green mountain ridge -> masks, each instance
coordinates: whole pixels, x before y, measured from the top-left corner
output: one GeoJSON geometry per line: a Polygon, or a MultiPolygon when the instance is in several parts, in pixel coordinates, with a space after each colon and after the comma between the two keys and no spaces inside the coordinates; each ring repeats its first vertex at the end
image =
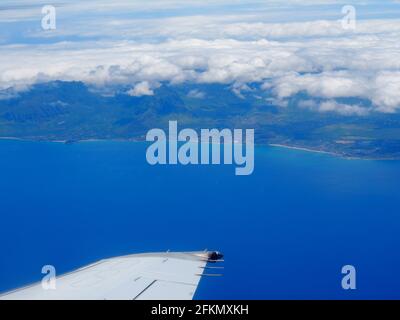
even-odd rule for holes
{"type": "MultiPolygon", "coordinates": [[[[257,144],[279,144],[333,153],[346,157],[352,157],[378,159],[400,159],[400,114],[371,113],[367,116],[345,116],[330,112],[322,113],[298,107],[299,101],[310,99],[304,92],[289,98],[287,107],[281,107],[271,103],[271,93],[263,91],[254,83],[240,96],[234,93],[231,85],[211,84],[186,84],[176,85],[164,84],[154,91],[154,96],[133,97],[126,94],[129,88],[121,88],[112,95],[107,95],[80,82],[68,82],[57,81],[35,85],[26,91],[7,99],[0,100],[0,137],[12,137],[35,140],[63,140],[74,141],[90,139],[128,139],[143,140],[148,130],[155,128],[167,129],[169,120],[177,120],[180,128],[190,127],[194,129],[209,128],[251,128],[255,129],[255,138],[257,144]]],[[[368,102],[350,96],[347,100],[368,106],[368,102]]],[[[337,102],[345,103],[347,99],[342,99],[337,102]]]]}

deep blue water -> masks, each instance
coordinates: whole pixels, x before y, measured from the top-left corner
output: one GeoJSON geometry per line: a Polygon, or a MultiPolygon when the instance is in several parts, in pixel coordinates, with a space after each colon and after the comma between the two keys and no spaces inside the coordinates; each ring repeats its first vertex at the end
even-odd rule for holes
{"type": "Polygon", "coordinates": [[[41,278],[41,267],[46,264],[55,265],[59,274],[103,258],[139,252],[172,250],[176,251],[212,249],[221,250],[226,258],[223,278],[206,278],[202,280],[196,295],[198,299],[267,299],[294,298],[305,299],[400,298],[400,161],[386,161],[346,160],[327,155],[269,147],[256,147],[255,174],[245,177],[235,176],[233,166],[149,166],[145,159],[146,144],[129,142],[86,142],[69,145],[41,142],[0,141],[0,292],[36,281],[41,278]],[[357,291],[344,291],[341,287],[341,267],[347,264],[353,264],[357,270],[357,291]]]}

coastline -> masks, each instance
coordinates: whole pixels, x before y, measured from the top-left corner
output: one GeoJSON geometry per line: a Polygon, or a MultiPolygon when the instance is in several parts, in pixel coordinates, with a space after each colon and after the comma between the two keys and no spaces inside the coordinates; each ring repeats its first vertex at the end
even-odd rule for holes
{"type": "Polygon", "coordinates": [[[344,157],[343,155],[337,153],[320,150],[312,149],[304,147],[290,146],[291,145],[278,144],[272,143],[270,144],[266,144],[269,146],[283,148],[303,151],[316,153],[327,154],[335,156],[344,157]]]}
{"type": "MultiPolygon", "coordinates": [[[[262,144],[256,143],[255,146],[267,146],[277,148],[282,148],[292,150],[302,151],[306,152],[323,154],[331,156],[337,157],[348,160],[366,160],[373,161],[377,160],[382,161],[393,161],[400,160],[399,158],[371,158],[363,157],[349,156],[335,152],[321,150],[304,147],[294,146],[276,143],[266,143],[262,144]]],[[[143,142],[146,140],[135,138],[111,138],[109,139],[93,138],[77,140],[57,140],[34,138],[29,138],[11,137],[7,136],[1,137],[0,135],[0,140],[18,141],[37,142],[45,142],[65,144],[72,144],[84,142],[101,142],[114,141],[125,142],[123,141],[132,142],[143,142]]]]}
{"type": "Polygon", "coordinates": [[[324,154],[337,157],[348,160],[361,160],[376,161],[374,160],[383,161],[393,161],[400,160],[399,158],[391,157],[393,158],[374,158],[362,157],[350,156],[334,152],[332,152],[302,147],[279,144],[271,143],[273,144],[267,144],[268,146],[282,148],[294,150],[304,151],[307,152],[324,154]]]}
{"type": "Polygon", "coordinates": [[[31,138],[8,137],[7,137],[0,137],[0,140],[20,141],[33,142],[48,142],[53,143],[72,144],[84,142],[88,142],[117,141],[123,141],[140,142],[141,140],[133,138],[129,138],[125,139],[121,138],[105,139],[93,138],[77,140],[58,140],[31,138]]]}

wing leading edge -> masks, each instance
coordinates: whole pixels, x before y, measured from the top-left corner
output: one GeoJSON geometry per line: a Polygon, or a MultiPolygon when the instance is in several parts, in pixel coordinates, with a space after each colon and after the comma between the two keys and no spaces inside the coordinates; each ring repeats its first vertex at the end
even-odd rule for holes
{"type": "Polygon", "coordinates": [[[201,277],[206,275],[204,271],[208,262],[221,261],[222,255],[217,252],[191,252],[179,253],[168,252],[160,253],[137,254],[102,260],[98,262],[56,278],[56,290],[43,290],[41,283],[36,284],[1,295],[0,300],[108,300],[189,300],[193,298],[201,277]]]}

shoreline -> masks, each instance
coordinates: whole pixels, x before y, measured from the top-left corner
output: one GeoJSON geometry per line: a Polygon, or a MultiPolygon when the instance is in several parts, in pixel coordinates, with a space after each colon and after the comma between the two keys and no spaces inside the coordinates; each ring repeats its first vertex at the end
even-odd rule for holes
{"type": "Polygon", "coordinates": [[[316,153],[327,154],[335,156],[344,157],[344,156],[334,152],[324,151],[322,150],[312,149],[304,147],[293,146],[281,144],[272,143],[270,144],[266,144],[273,147],[285,148],[287,149],[298,150],[303,151],[316,153]]]}
{"type": "Polygon", "coordinates": [[[33,142],[43,142],[56,143],[69,144],[73,144],[83,142],[96,142],[117,141],[125,141],[136,142],[140,142],[141,140],[133,138],[126,138],[128,139],[119,138],[105,139],[93,138],[77,140],[58,140],[44,139],[30,138],[8,137],[0,137],[0,140],[18,141],[33,142]]]}
{"type": "Polygon", "coordinates": [[[324,154],[337,157],[348,160],[360,160],[377,161],[375,160],[382,161],[393,161],[400,160],[400,158],[371,158],[363,157],[349,156],[334,152],[326,151],[322,150],[312,149],[304,147],[292,146],[288,145],[280,144],[271,143],[273,144],[266,144],[269,146],[288,149],[301,151],[324,154]]]}
{"type": "MultiPolygon", "coordinates": [[[[255,143],[255,146],[267,146],[276,148],[280,148],[292,150],[302,151],[312,153],[317,153],[337,157],[348,160],[354,160],[385,161],[393,161],[400,160],[400,158],[372,158],[351,156],[347,156],[339,153],[321,150],[304,147],[294,146],[276,143],[269,143],[259,144],[255,143]]],[[[3,140],[15,141],[38,142],[45,142],[65,144],[73,144],[83,142],[105,142],[109,141],[122,142],[145,142],[147,141],[136,138],[115,138],[107,139],[93,138],[77,140],[59,140],[27,138],[12,137],[6,136],[4,137],[0,137],[0,141],[3,140]]]]}

